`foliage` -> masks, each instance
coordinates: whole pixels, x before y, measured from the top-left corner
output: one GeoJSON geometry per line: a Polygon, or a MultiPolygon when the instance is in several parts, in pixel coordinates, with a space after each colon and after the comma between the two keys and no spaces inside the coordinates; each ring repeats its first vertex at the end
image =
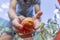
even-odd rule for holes
{"type": "Polygon", "coordinates": [[[36,34],[35,39],[36,40],[50,40],[48,39],[53,40],[56,34],[57,29],[57,25],[56,22],[50,19],[46,22],[48,23],[46,24],[42,22],[40,22],[40,31],[36,34]]]}

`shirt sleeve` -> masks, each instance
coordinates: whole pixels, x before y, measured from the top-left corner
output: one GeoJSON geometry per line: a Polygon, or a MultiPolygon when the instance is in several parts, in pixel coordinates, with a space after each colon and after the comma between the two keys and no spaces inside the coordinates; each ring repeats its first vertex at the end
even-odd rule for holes
{"type": "Polygon", "coordinates": [[[40,5],[41,1],[39,0],[33,0],[33,4],[37,4],[40,5]]]}

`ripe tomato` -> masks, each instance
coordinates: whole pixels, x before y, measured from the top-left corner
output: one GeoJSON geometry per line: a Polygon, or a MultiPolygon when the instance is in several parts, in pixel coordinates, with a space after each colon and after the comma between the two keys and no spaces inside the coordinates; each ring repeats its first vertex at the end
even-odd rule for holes
{"type": "Polygon", "coordinates": [[[28,17],[29,18],[25,18],[22,22],[21,24],[22,24],[24,29],[29,30],[33,29],[34,25],[34,20],[33,19],[28,17]]]}
{"type": "Polygon", "coordinates": [[[60,40],[60,28],[56,35],[54,39],[55,40],[60,40]]]}

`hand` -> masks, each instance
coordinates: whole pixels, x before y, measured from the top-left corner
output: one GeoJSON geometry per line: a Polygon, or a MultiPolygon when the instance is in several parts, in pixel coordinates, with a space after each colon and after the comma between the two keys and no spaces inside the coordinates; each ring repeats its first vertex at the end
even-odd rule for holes
{"type": "Polygon", "coordinates": [[[43,13],[40,11],[39,10],[33,18],[36,19],[40,19],[40,17],[41,17],[43,13]]]}
{"type": "Polygon", "coordinates": [[[12,19],[12,24],[15,28],[20,29],[24,27],[20,24],[25,17],[21,16],[18,17],[13,20],[12,19]]]}
{"type": "Polygon", "coordinates": [[[28,34],[23,34],[23,31],[21,30],[20,29],[22,29],[24,27],[20,24],[23,19],[25,19],[25,17],[22,16],[19,16],[18,18],[16,18],[12,21],[13,29],[15,33],[17,33],[19,36],[23,38],[26,38],[26,37],[31,37],[31,33],[28,33],[28,34]],[[19,29],[19,30],[18,29],[19,29]]]}
{"type": "MultiPolygon", "coordinates": [[[[34,32],[30,32],[27,34],[22,34],[24,33],[20,30],[17,30],[14,26],[14,31],[21,37],[23,38],[32,37],[32,34],[36,32],[34,31],[37,30],[39,27],[40,22],[39,19],[42,14],[43,13],[39,11],[34,17],[32,17],[34,20],[35,27],[34,28],[35,30],[31,30],[34,32]]],[[[24,17],[21,19],[22,16],[18,18],[21,18],[19,20],[21,20],[25,19],[25,17],[24,17]]],[[[16,20],[18,24],[19,23],[21,25],[19,26],[23,28],[21,24],[18,22],[18,20],[16,20]]]]}
{"type": "Polygon", "coordinates": [[[34,29],[37,30],[39,28],[40,24],[40,20],[39,20],[42,15],[42,12],[40,11],[39,10],[33,18],[35,23],[34,22],[35,26],[34,29]]]}
{"type": "Polygon", "coordinates": [[[32,37],[32,33],[24,34],[22,34],[24,33],[20,31],[22,30],[18,30],[15,28],[13,28],[15,32],[19,37],[23,38],[27,38],[32,37]]]}

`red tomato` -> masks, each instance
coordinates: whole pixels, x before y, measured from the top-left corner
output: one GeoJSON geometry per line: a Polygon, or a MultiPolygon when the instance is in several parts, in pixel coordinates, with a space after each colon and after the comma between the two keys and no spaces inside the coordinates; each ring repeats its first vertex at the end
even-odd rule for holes
{"type": "Polygon", "coordinates": [[[60,28],[56,35],[54,39],[55,40],[60,40],[60,28]]]}
{"type": "Polygon", "coordinates": [[[59,6],[60,4],[60,0],[58,0],[59,6]]]}
{"type": "Polygon", "coordinates": [[[25,18],[22,22],[21,24],[24,26],[22,27],[26,29],[29,30],[33,29],[34,25],[34,20],[31,18],[25,18]]]}
{"type": "Polygon", "coordinates": [[[29,18],[24,18],[26,19],[22,20],[21,24],[23,25],[23,28],[21,29],[18,28],[18,30],[20,30],[25,34],[29,33],[30,31],[30,30],[34,29],[34,20],[32,18],[28,17],[29,18]]]}

